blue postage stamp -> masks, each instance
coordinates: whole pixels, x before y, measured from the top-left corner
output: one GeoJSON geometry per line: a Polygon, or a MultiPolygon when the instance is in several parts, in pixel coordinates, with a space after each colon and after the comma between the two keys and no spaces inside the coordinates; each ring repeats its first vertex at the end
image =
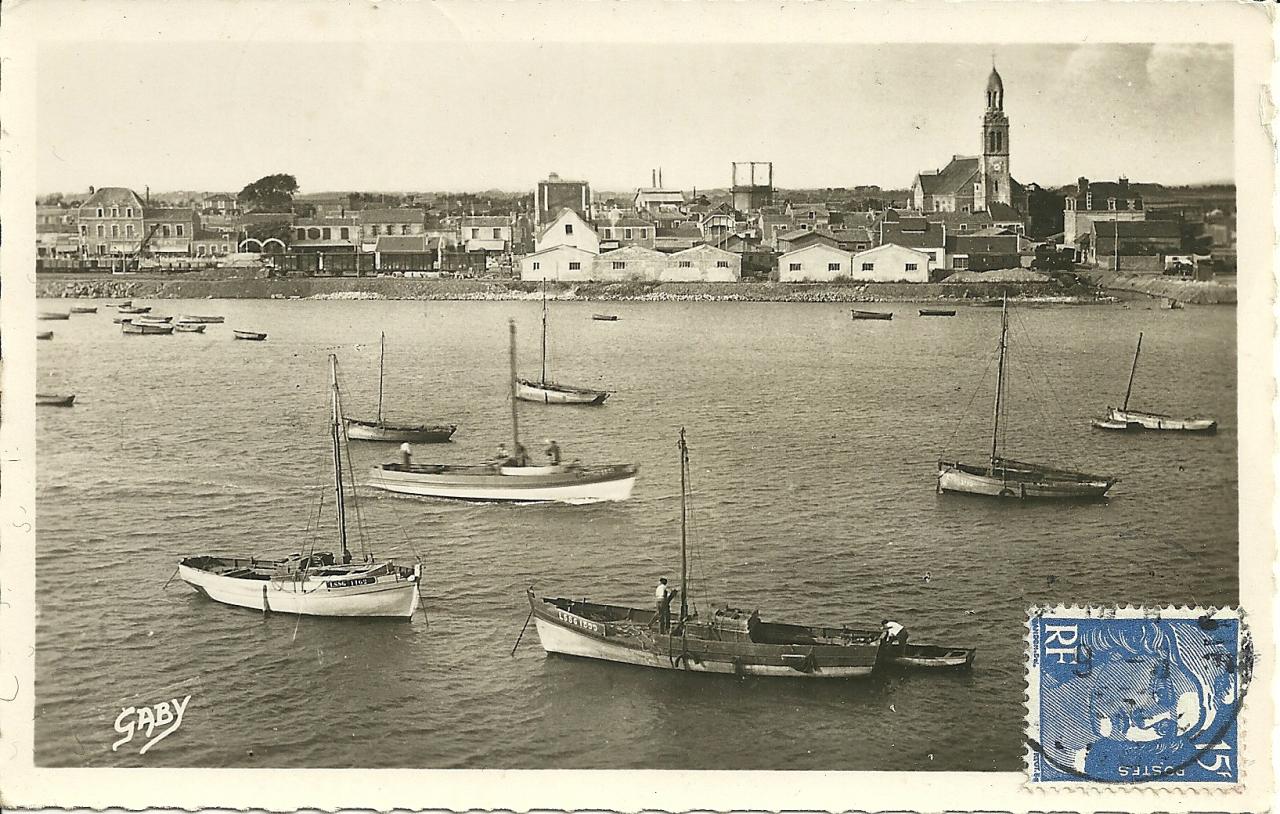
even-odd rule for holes
{"type": "Polygon", "coordinates": [[[1111,784],[1234,784],[1240,781],[1237,714],[1246,692],[1253,661],[1252,650],[1238,609],[1058,608],[1032,608],[1029,621],[1028,686],[1028,771],[1032,784],[1106,783],[1111,784]]]}

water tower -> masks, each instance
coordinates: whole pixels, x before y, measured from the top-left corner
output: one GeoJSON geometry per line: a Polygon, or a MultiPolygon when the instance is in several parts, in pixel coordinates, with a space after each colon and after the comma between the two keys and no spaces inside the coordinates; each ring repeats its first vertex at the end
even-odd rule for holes
{"type": "Polygon", "coordinates": [[[732,192],[734,209],[741,212],[755,211],[772,203],[773,195],[772,162],[732,162],[732,192]]]}

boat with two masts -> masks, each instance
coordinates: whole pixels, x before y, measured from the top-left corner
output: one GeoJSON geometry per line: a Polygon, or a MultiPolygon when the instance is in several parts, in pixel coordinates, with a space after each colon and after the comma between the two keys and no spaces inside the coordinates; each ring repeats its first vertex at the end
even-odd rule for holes
{"type": "Polygon", "coordinates": [[[515,398],[545,404],[602,405],[609,395],[608,391],[563,384],[550,381],[547,376],[547,339],[548,313],[545,280],[542,287],[541,360],[541,375],[537,381],[523,378],[516,378],[515,398]]]}
{"type": "Polygon", "coordinates": [[[385,333],[381,333],[380,341],[377,418],[372,421],[348,417],[344,417],[349,438],[355,440],[422,443],[440,443],[449,441],[456,429],[454,424],[398,424],[385,421],[383,413],[384,383],[385,333]]]}
{"type": "Polygon", "coordinates": [[[466,500],[524,503],[547,502],[582,503],[621,501],[630,497],[639,468],[633,464],[584,465],[577,462],[564,463],[558,460],[558,449],[546,463],[535,463],[529,457],[520,441],[516,369],[516,329],[514,321],[510,321],[510,378],[512,446],[509,455],[487,463],[468,465],[446,464],[418,464],[406,461],[381,464],[372,469],[369,485],[383,490],[414,496],[466,500]]]}
{"type": "Polygon", "coordinates": [[[1217,420],[1201,416],[1179,417],[1158,413],[1129,409],[1129,402],[1132,390],[1142,343],[1143,335],[1140,331],[1125,396],[1121,408],[1108,407],[1105,417],[1092,419],[1091,424],[1096,428],[1108,430],[1144,430],[1213,433],[1217,428],[1217,420]]]}
{"type": "Polygon", "coordinates": [[[852,628],[846,625],[810,625],[763,621],[757,612],[727,607],[714,610],[709,619],[701,619],[689,603],[688,530],[689,455],[682,428],[679,443],[681,474],[681,516],[679,614],[670,620],[670,627],[663,631],[657,607],[642,608],[555,597],[539,597],[531,586],[527,592],[531,615],[544,652],[668,670],[758,676],[838,679],[867,676],[877,667],[883,638],[880,630],[852,628]]]}
{"type": "MultiPolygon", "coordinates": [[[[331,382],[331,435],[337,532],[340,556],[325,552],[296,553],[281,559],[261,559],[250,556],[197,555],[182,559],[177,574],[198,592],[221,603],[264,611],[316,616],[410,618],[420,604],[421,561],[409,565],[375,558],[369,552],[360,560],[354,560],[348,541],[344,479],[343,430],[336,358],[330,354],[331,382]]],[[[354,482],[351,486],[351,499],[355,499],[354,482]]]]}
{"type": "Polygon", "coordinates": [[[1101,499],[1119,479],[1113,476],[1092,474],[1042,464],[1022,462],[1004,457],[1001,453],[1001,423],[1007,409],[1006,388],[1006,355],[1008,347],[1008,311],[1006,302],[1001,311],[1001,326],[991,446],[989,458],[981,463],[968,463],[957,460],[939,460],[936,474],[938,491],[1023,499],[1101,499]]]}

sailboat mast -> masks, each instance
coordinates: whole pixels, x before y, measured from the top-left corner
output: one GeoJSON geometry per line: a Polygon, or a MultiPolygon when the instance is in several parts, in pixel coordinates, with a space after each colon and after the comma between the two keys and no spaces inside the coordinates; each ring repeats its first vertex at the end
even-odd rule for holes
{"type": "Polygon", "coordinates": [[[688,614],[687,567],[687,504],[686,499],[687,483],[688,452],[685,437],[685,430],[681,427],[679,439],[679,445],[681,461],[681,557],[680,620],[682,625],[688,614]]]}
{"type": "Polygon", "coordinates": [[[1000,419],[1003,405],[1004,377],[1004,367],[1007,344],[1007,295],[1002,301],[1001,324],[997,385],[993,413],[993,432],[990,461],[993,472],[996,467],[1000,419]]]}
{"type": "Polygon", "coordinates": [[[331,396],[331,410],[332,414],[331,429],[333,445],[333,453],[337,518],[342,554],[342,563],[348,563],[352,560],[348,546],[345,519],[345,504],[342,477],[342,461],[341,450],[342,430],[337,372],[336,355],[330,353],[332,391],[331,396]]]}
{"type": "Polygon", "coordinates": [[[379,386],[377,422],[380,427],[383,423],[383,405],[384,383],[384,367],[385,345],[385,332],[382,332],[380,338],[379,386]]]}
{"type": "Polygon", "coordinates": [[[519,458],[519,442],[518,425],[516,363],[516,326],[513,318],[509,322],[510,339],[509,344],[510,372],[510,392],[512,427],[512,455],[519,458]]]}
{"type": "Polygon", "coordinates": [[[1136,372],[1136,367],[1138,362],[1143,334],[1140,331],[1139,335],[1137,345],[1126,392],[1123,405],[1121,410],[1127,410],[1128,405],[1136,372]]]}
{"type": "Polygon", "coordinates": [[[546,281],[544,277],[542,284],[542,309],[541,342],[541,373],[540,384],[545,384],[547,380],[546,368],[547,346],[547,311],[546,288],[546,281]]]}

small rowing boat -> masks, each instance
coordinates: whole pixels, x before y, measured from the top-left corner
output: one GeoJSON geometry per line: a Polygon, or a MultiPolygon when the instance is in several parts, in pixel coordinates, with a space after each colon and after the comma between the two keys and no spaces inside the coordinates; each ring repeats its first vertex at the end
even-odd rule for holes
{"type": "Polygon", "coordinates": [[[224,322],[224,316],[218,316],[184,315],[180,315],[179,322],[195,323],[220,324],[224,322]]]}
{"type": "Polygon", "coordinates": [[[38,317],[39,320],[68,320],[70,316],[70,312],[39,312],[38,317]]]}
{"type": "Polygon", "coordinates": [[[121,323],[122,332],[125,334],[142,335],[168,335],[174,333],[174,326],[166,323],[149,323],[132,321],[121,323]]]}
{"type": "Polygon", "coordinates": [[[854,309],[851,309],[851,319],[856,320],[891,320],[893,317],[893,313],[889,312],[870,311],[854,309]]]}
{"type": "Polygon", "coordinates": [[[97,313],[98,308],[95,306],[72,306],[70,309],[70,313],[75,314],[92,314],[97,313]]]}
{"type": "Polygon", "coordinates": [[[618,321],[619,317],[617,315],[607,314],[593,314],[591,319],[598,321],[618,321]]]}
{"type": "Polygon", "coordinates": [[[119,306],[117,309],[118,313],[136,315],[149,313],[151,310],[151,306],[130,306],[119,306]]]}
{"type": "Polygon", "coordinates": [[[41,406],[72,407],[75,399],[75,394],[58,394],[36,393],[36,405],[41,406]]]}
{"type": "Polygon", "coordinates": [[[112,319],[114,324],[121,324],[128,323],[132,322],[134,318],[129,316],[117,316],[112,319]]]}
{"type": "Polygon", "coordinates": [[[952,317],[956,315],[957,311],[954,309],[919,309],[919,316],[944,317],[952,317]]]}
{"type": "Polygon", "coordinates": [[[139,315],[133,319],[134,322],[156,324],[167,324],[172,322],[173,317],[171,316],[145,315],[139,315]]]}
{"type": "Polygon", "coordinates": [[[1211,433],[1217,431],[1217,421],[1211,418],[1198,416],[1177,417],[1159,413],[1129,409],[1128,405],[1131,395],[1142,343],[1143,335],[1140,331],[1124,400],[1121,408],[1108,407],[1105,417],[1092,419],[1091,423],[1095,428],[1109,430],[1146,430],[1211,433]]]}
{"type": "Polygon", "coordinates": [[[179,322],[174,325],[175,332],[192,333],[203,333],[206,328],[206,324],[202,323],[179,322]]]}
{"type": "Polygon", "coordinates": [[[881,663],[897,667],[931,669],[944,669],[967,668],[972,666],[976,653],[974,649],[957,648],[927,645],[884,643],[880,653],[881,663]]]}
{"type": "Polygon", "coordinates": [[[234,339],[240,340],[257,341],[264,341],[268,338],[266,333],[241,330],[234,330],[234,339]]]}
{"type": "Polygon", "coordinates": [[[36,334],[36,340],[51,340],[53,337],[53,331],[41,331],[36,334]]]}

